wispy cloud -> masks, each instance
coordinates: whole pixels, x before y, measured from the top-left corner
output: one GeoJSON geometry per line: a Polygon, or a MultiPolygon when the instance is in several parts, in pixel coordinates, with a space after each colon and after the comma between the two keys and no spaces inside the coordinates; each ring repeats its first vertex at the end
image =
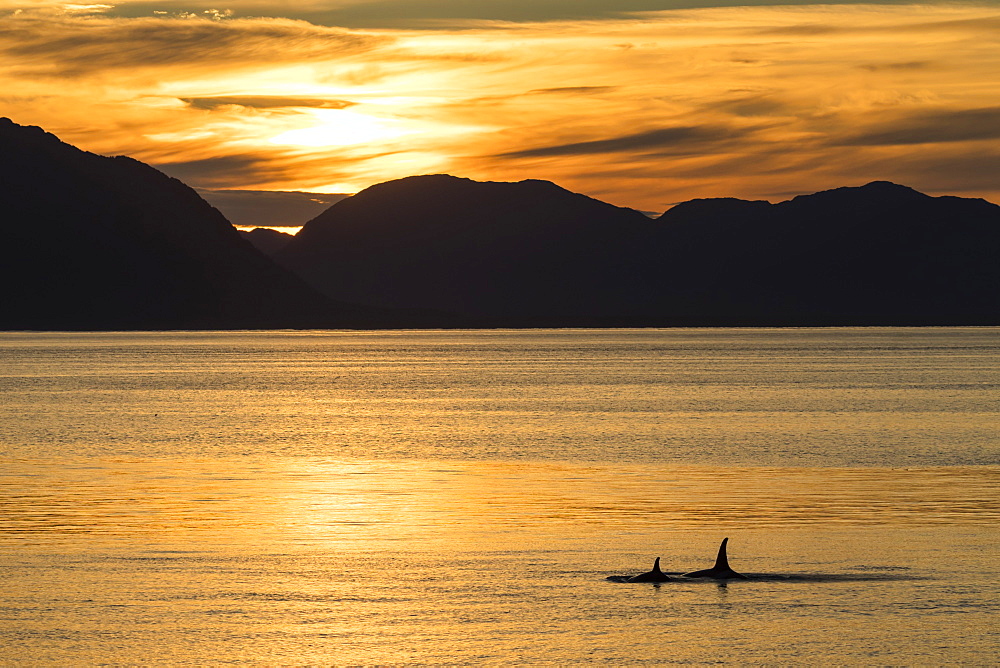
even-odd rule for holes
{"type": "Polygon", "coordinates": [[[717,126],[675,126],[644,131],[611,138],[547,146],[504,153],[499,157],[536,157],[590,155],[612,153],[629,153],[652,154],[675,153],[679,148],[692,151],[705,145],[745,136],[753,131],[717,126]]]}
{"type": "Polygon", "coordinates": [[[898,72],[910,70],[919,70],[934,66],[934,64],[928,61],[912,61],[908,62],[897,62],[869,63],[860,65],[861,68],[871,72],[888,71],[896,71],[898,72]]]}
{"type": "Polygon", "coordinates": [[[865,146],[881,146],[965,142],[1000,139],[1000,106],[987,108],[912,112],[866,127],[834,142],[844,145],[865,146]]]}
{"type": "Polygon", "coordinates": [[[218,21],[205,18],[141,18],[128,20],[100,17],[57,16],[22,14],[0,21],[0,52],[9,63],[35,76],[69,78],[144,68],[167,70],[185,66],[214,71],[232,67],[244,68],[319,61],[363,53],[385,43],[386,37],[315,26],[304,22],[284,19],[218,21]]]}
{"type": "MultiPolygon", "coordinates": [[[[517,24],[547,22],[588,21],[632,17],[641,13],[688,8],[740,4],[738,0],[479,0],[472,2],[465,0],[298,0],[292,5],[276,5],[268,0],[234,0],[226,5],[242,16],[273,16],[277,13],[321,25],[333,25],[367,29],[399,29],[440,30],[473,29],[492,24],[517,24]]],[[[163,3],[155,0],[129,0],[116,5],[114,12],[124,16],[137,16],[164,7],[163,3]]],[[[176,0],[168,5],[175,10],[196,13],[203,10],[204,6],[188,0],[176,0]]]]}
{"type": "Polygon", "coordinates": [[[191,160],[168,161],[158,161],[156,167],[165,173],[186,182],[204,184],[209,187],[215,185],[226,185],[234,181],[255,182],[259,180],[278,180],[288,176],[288,170],[268,157],[257,154],[231,154],[229,155],[191,160]]]}
{"type": "Polygon", "coordinates": [[[350,101],[333,99],[284,97],[280,96],[220,96],[216,97],[205,97],[179,98],[192,108],[210,110],[231,105],[256,109],[273,109],[293,107],[303,108],[342,109],[356,104],[350,101]]]}
{"type": "Polygon", "coordinates": [[[560,87],[544,88],[531,90],[526,94],[543,94],[566,95],[592,95],[613,92],[618,87],[612,86],[568,86],[566,87],[560,87]]]}

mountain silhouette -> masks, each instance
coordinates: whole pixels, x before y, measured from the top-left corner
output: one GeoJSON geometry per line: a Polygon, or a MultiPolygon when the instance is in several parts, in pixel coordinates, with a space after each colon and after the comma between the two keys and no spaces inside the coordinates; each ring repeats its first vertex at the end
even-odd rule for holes
{"type": "Polygon", "coordinates": [[[42,130],[0,118],[0,203],[7,254],[0,271],[5,288],[0,329],[162,329],[330,327],[587,326],[1000,325],[1000,207],[983,200],[932,196],[884,181],[804,195],[778,204],[729,198],[692,200],[675,206],[656,219],[566,190],[547,181],[481,182],[445,175],[416,176],[378,184],[332,205],[289,240],[258,229],[247,239],[191,188],[132,158],[99,156],[70,146],[42,130]],[[255,243],[274,254],[274,261],[254,247],[255,243]]]}
{"type": "Polygon", "coordinates": [[[893,183],[875,182],[859,187],[846,187],[802,196],[776,204],[735,200],[696,200],[673,207],[658,219],[653,246],[664,250],[666,261],[655,279],[663,299],[659,306],[686,320],[748,324],[892,325],[995,324],[1000,322],[1000,264],[995,260],[1000,250],[1000,207],[979,199],[932,197],[893,183]],[[683,281],[684,289],[670,289],[683,281]]]}
{"type": "Polygon", "coordinates": [[[6,253],[0,272],[5,291],[0,316],[1,329],[146,329],[329,326],[353,319],[350,307],[338,306],[253,248],[219,212],[210,206],[188,186],[128,157],[105,157],[82,151],[37,128],[0,119],[0,204],[6,253]]]}
{"type": "Polygon", "coordinates": [[[267,228],[255,228],[248,231],[240,231],[241,237],[247,240],[265,255],[272,256],[285,247],[294,237],[294,235],[267,228]]]}
{"type": "Polygon", "coordinates": [[[776,204],[727,198],[695,200],[676,205],[654,221],[635,211],[615,207],[545,182],[483,183],[442,174],[387,181],[337,203],[311,221],[275,258],[332,298],[391,307],[430,308],[460,313],[477,323],[506,326],[559,325],[881,325],[996,324],[1000,321],[1000,208],[983,200],[930,196],[886,181],[816,193],[776,204]]]}
{"type": "Polygon", "coordinates": [[[275,258],[318,288],[339,299],[390,307],[429,308],[459,313],[484,323],[519,324],[563,322],[626,309],[650,301],[651,295],[633,293],[643,282],[632,259],[638,245],[649,233],[653,222],[643,214],[570,192],[549,182],[530,180],[514,183],[478,182],[446,175],[413,176],[373,186],[334,205],[306,225],[275,258]]]}

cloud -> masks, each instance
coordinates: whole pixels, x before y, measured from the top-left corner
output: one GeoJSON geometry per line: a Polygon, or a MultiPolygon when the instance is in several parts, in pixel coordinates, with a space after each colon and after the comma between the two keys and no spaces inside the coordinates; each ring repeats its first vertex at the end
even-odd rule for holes
{"type": "Polygon", "coordinates": [[[767,36],[797,36],[795,37],[824,36],[836,33],[853,31],[853,27],[813,23],[801,23],[799,24],[768,27],[756,30],[756,34],[767,36]]]}
{"type": "Polygon", "coordinates": [[[68,14],[98,14],[107,12],[109,10],[113,9],[113,5],[105,4],[64,4],[62,7],[63,11],[68,14]]]}
{"type": "MultiPolygon", "coordinates": [[[[456,29],[480,27],[487,24],[551,22],[624,18],[640,13],[698,7],[742,4],[741,0],[433,0],[299,0],[293,4],[276,4],[267,0],[235,0],[225,5],[243,16],[273,16],[278,12],[283,16],[305,20],[318,25],[371,29],[456,29]]],[[[111,12],[123,16],[147,15],[154,9],[162,9],[163,2],[144,0],[119,3],[111,12]]],[[[205,8],[188,0],[180,0],[168,4],[175,11],[200,12],[205,8]]]]}
{"type": "MultiPolygon", "coordinates": [[[[907,23],[900,26],[900,30],[910,32],[919,32],[923,33],[934,32],[974,32],[978,33],[989,32],[995,33],[1000,32],[1000,16],[995,15],[971,19],[965,18],[941,20],[929,22],[919,22],[907,23]]],[[[995,3],[983,4],[995,13],[995,3]]]]}
{"type": "MultiPolygon", "coordinates": [[[[382,30],[402,29],[407,30],[475,29],[480,27],[542,23],[598,21],[642,18],[657,14],[687,10],[757,6],[822,6],[830,3],[825,0],[474,0],[300,0],[278,3],[268,0],[229,0],[224,11],[245,17],[281,17],[307,21],[316,25],[382,30]]],[[[165,13],[186,16],[204,16],[216,10],[206,10],[206,5],[195,0],[127,0],[102,11],[118,17],[133,18],[165,13]]],[[[798,28],[780,26],[774,34],[806,35],[835,30],[830,26],[814,23],[798,28]]],[[[870,5],[872,0],[838,0],[837,6],[870,5]]],[[[878,0],[878,5],[910,5],[913,0],[878,0]]],[[[20,6],[17,0],[0,0],[0,5],[20,6]]],[[[58,6],[53,0],[34,0],[58,6]]]]}
{"type": "Polygon", "coordinates": [[[528,90],[528,94],[547,94],[570,95],[593,95],[611,92],[617,90],[618,86],[569,86],[565,87],[559,87],[528,90]]]}
{"type": "Polygon", "coordinates": [[[343,194],[322,194],[291,191],[222,190],[198,189],[203,198],[222,212],[234,225],[272,227],[299,227],[326,210],[331,205],[347,196],[343,194]]]}
{"type": "Polygon", "coordinates": [[[484,21],[522,22],[537,22],[618,17],[630,13],[674,8],[679,3],[666,0],[490,0],[423,0],[417,3],[410,0],[372,0],[353,4],[332,14],[340,17],[350,25],[379,26],[388,24],[403,27],[453,24],[457,22],[484,21]]]}
{"type": "Polygon", "coordinates": [[[785,101],[778,99],[776,95],[764,94],[747,95],[715,101],[703,106],[703,112],[719,111],[743,117],[755,117],[780,116],[791,113],[791,108],[785,101]]]}
{"type": "Polygon", "coordinates": [[[235,181],[253,182],[270,179],[278,179],[286,175],[285,170],[267,157],[259,154],[243,154],[212,157],[192,160],[170,161],[152,161],[153,165],[159,170],[186,183],[203,187],[224,186],[235,181]]]}
{"type": "Polygon", "coordinates": [[[356,104],[349,101],[335,99],[303,98],[272,96],[222,96],[218,97],[207,97],[179,98],[192,108],[208,110],[230,105],[259,109],[269,109],[295,107],[304,108],[343,109],[356,104]]]}
{"type": "MultiPolygon", "coordinates": [[[[883,21],[886,15],[894,16],[892,5],[910,5],[909,0],[881,0],[876,3],[837,2],[837,5],[866,4],[870,6],[859,8],[860,13],[869,13],[873,21],[845,23],[835,15],[829,14],[830,8],[818,8],[820,14],[826,11],[830,20],[824,21],[791,22],[780,25],[748,27],[748,33],[763,36],[786,37],[820,37],[856,34],[914,34],[984,32],[1000,32],[1000,16],[984,16],[976,19],[956,18],[947,15],[948,5],[944,3],[933,3],[927,7],[931,9],[943,9],[944,13],[936,21],[916,20],[917,14],[910,20],[883,21]]],[[[823,3],[798,2],[790,1],[777,4],[797,4],[806,5],[823,3]]],[[[758,3],[749,2],[741,4],[753,5],[758,3]]],[[[987,11],[993,10],[986,4],[987,11]]]]}
{"type": "Polygon", "coordinates": [[[927,68],[933,66],[933,63],[926,61],[912,61],[908,62],[871,63],[860,65],[859,67],[870,72],[887,71],[895,71],[918,70],[927,68]]]}
{"type": "Polygon", "coordinates": [[[386,43],[387,37],[314,26],[304,22],[284,19],[250,20],[214,20],[203,18],[155,18],[123,19],[100,17],[81,18],[26,14],[0,20],[0,54],[35,74],[71,78],[89,74],[141,68],[163,69],[186,65],[215,70],[226,67],[241,67],[328,60],[364,53],[386,43]]]}
{"type": "Polygon", "coordinates": [[[851,146],[881,146],[963,142],[1000,139],[1000,107],[952,110],[928,112],[916,112],[875,125],[834,141],[834,145],[851,146]]]}
{"type": "Polygon", "coordinates": [[[625,135],[608,139],[574,142],[504,153],[501,157],[518,158],[586,155],[631,152],[648,153],[658,153],[666,150],[687,147],[702,146],[709,143],[733,139],[747,135],[752,130],[741,130],[718,126],[674,126],[625,135]]]}
{"type": "Polygon", "coordinates": [[[933,192],[971,193],[980,196],[990,195],[995,203],[1000,203],[997,176],[1000,172],[1000,150],[984,148],[976,151],[961,150],[942,154],[916,154],[910,160],[896,161],[902,178],[920,188],[933,192]]]}
{"type": "Polygon", "coordinates": [[[178,159],[174,156],[135,155],[159,170],[196,188],[210,190],[232,190],[232,184],[241,184],[244,189],[289,190],[283,184],[294,183],[300,188],[320,190],[327,192],[355,192],[363,187],[393,178],[410,175],[416,172],[393,173],[388,171],[383,163],[394,158],[394,153],[369,150],[343,151],[340,147],[318,151],[288,150],[273,147],[269,150],[258,150],[251,152],[228,152],[191,159],[178,159]]]}

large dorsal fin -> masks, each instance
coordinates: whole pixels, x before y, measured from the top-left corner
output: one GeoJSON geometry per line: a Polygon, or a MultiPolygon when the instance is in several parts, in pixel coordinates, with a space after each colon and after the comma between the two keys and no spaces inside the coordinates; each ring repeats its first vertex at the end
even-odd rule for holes
{"type": "Polygon", "coordinates": [[[728,537],[723,539],[718,552],[716,561],[714,566],[709,569],[705,569],[684,574],[685,577],[700,578],[731,579],[747,579],[745,576],[732,570],[728,563],[727,550],[728,537]]]}
{"type": "Polygon", "coordinates": [[[728,536],[722,540],[722,542],[720,546],[715,564],[713,568],[715,570],[724,570],[729,571],[731,569],[728,563],[727,554],[727,548],[728,536]]]}

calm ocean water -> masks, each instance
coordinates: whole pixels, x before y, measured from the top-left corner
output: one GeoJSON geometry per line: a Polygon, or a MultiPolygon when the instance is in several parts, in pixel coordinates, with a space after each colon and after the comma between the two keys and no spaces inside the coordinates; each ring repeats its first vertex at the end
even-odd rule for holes
{"type": "Polygon", "coordinates": [[[665,330],[408,332],[0,333],[0,665],[433,664],[685,664],[996,665],[1000,652],[1000,329],[665,330]],[[708,567],[726,535],[731,564],[750,581],[625,584],[607,578],[647,571],[656,556],[671,573],[708,567]]]}

